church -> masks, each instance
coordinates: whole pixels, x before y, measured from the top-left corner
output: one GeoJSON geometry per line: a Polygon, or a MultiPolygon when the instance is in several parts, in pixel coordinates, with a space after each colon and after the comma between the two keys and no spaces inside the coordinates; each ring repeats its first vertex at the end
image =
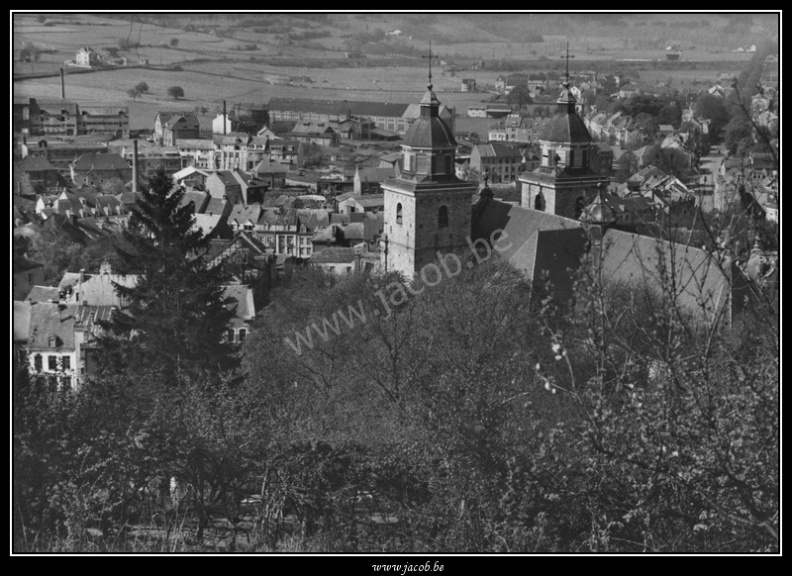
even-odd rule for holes
{"type": "Polygon", "coordinates": [[[603,206],[599,192],[607,186],[609,179],[591,168],[598,150],[576,108],[576,101],[566,76],[553,119],[545,127],[539,139],[542,152],[541,166],[520,176],[521,206],[498,201],[486,184],[480,191],[477,183],[461,180],[454,174],[456,142],[451,130],[438,113],[440,104],[433,90],[430,68],[429,83],[420,104],[420,115],[407,131],[402,143],[402,170],[381,184],[384,194],[384,226],[380,257],[380,271],[397,271],[410,281],[419,277],[422,269],[450,253],[472,266],[472,247],[487,244],[489,253],[497,253],[534,283],[547,282],[560,300],[572,298],[575,273],[585,262],[596,261],[605,273],[602,279],[658,289],[666,282],[678,283],[673,289],[680,304],[703,318],[731,323],[732,313],[740,311],[747,285],[733,261],[718,261],[702,249],[619,230],[603,206]],[[505,246],[495,246],[499,237],[509,238],[505,246]]]}

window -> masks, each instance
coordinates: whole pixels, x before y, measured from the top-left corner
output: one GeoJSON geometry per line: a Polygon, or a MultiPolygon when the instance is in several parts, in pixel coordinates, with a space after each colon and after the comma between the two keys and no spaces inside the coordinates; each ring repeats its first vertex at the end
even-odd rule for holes
{"type": "Polygon", "coordinates": [[[534,206],[535,209],[540,211],[544,211],[546,205],[545,200],[541,192],[539,192],[536,197],[535,199],[534,206]]]}
{"type": "Polygon", "coordinates": [[[41,354],[37,354],[35,355],[34,356],[34,367],[35,371],[39,372],[42,370],[43,364],[42,358],[41,354]]]}
{"type": "Polygon", "coordinates": [[[247,331],[244,329],[240,329],[238,334],[239,336],[239,343],[243,343],[245,340],[247,331]]]}
{"type": "Polygon", "coordinates": [[[235,339],[235,334],[233,329],[228,329],[226,335],[226,337],[227,341],[233,343],[235,339]]]}
{"type": "Polygon", "coordinates": [[[48,358],[48,370],[52,371],[56,371],[58,370],[57,363],[57,357],[53,355],[49,355],[48,358]]]}
{"type": "Polygon", "coordinates": [[[62,368],[65,372],[65,370],[70,370],[71,368],[71,361],[70,363],[71,358],[68,356],[62,356],[61,361],[62,359],[62,368]]]}
{"type": "Polygon", "coordinates": [[[402,204],[398,202],[396,209],[396,223],[400,225],[401,225],[403,220],[403,215],[402,204]]]}
{"type": "Polygon", "coordinates": [[[438,213],[438,227],[443,228],[448,227],[449,223],[448,210],[447,206],[440,206],[438,213]]]}

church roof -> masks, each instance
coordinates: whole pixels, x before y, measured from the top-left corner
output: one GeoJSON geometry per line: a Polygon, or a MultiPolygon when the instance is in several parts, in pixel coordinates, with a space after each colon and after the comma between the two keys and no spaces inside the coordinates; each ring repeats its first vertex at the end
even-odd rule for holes
{"type": "Polygon", "coordinates": [[[415,148],[440,149],[456,148],[456,142],[450,128],[439,116],[439,102],[430,87],[425,94],[421,102],[421,114],[412,124],[403,138],[402,145],[415,148]]]}
{"type": "Polygon", "coordinates": [[[570,112],[566,111],[559,111],[544,128],[539,139],[552,142],[577,143],[588,143],[593,140],[585,125],[583,120],[574,112],[570,112]]]}

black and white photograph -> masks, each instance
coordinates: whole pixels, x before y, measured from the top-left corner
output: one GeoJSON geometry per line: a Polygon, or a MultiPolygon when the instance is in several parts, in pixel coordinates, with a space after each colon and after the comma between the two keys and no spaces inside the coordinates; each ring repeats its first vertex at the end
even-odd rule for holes
{"type": "Polygon", "coordinates": [[[80,11],[9,10],[12,51],[12,221],[11,556],[253,556],[362,574],[459,573],[512,557],[627,556],[781,556],[780,279],[780,10],[752,11],[80,11]]]}

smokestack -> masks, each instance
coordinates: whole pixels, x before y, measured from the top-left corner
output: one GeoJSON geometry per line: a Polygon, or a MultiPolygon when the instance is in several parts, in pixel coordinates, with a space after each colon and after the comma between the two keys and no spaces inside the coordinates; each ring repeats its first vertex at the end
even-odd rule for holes
{"type": "Polygon", "coordinates": [[[228,120],[226,106],[226,100],[223,100],[223,136],[227,135],[227,122],[228,120]]]}
{"type": "Polygon", "coordinates": [[[133,139],[133,150],[132,173],[132,190],[133,194],[137,194],[137,189],[138,173],[137,175],[138,167],[138,143],[137,139],[133,139]]]}
{"type": "Polygon", "coordinates": [[[63,68],[60,68],[61,91],[61,95],[62,99],[65,99],[65,73],[63,68]]]}

